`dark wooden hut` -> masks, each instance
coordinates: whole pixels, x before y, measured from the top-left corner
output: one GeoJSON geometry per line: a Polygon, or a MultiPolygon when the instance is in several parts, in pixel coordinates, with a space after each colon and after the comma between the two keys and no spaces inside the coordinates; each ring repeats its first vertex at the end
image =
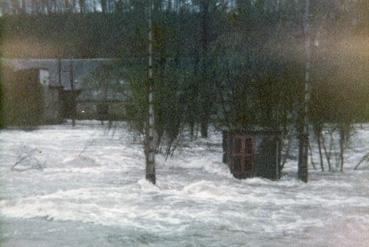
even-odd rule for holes
{"type": "Polygon", "coordinates": [[[223,131],[223,162],[228,165],[232,174],[237,178],[241,179],[253,177],[263,177],[269,179],[276,180],[280,178],[280,158],[281,154],[280,135],[280,131],[260,130],[243,130],[239,131],[223,131]]]}

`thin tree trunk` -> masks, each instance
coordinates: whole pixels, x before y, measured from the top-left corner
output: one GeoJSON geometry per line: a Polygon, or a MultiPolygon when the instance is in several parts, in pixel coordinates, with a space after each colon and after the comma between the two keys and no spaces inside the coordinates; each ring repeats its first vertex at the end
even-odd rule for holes
{"type": "Polygon", "coordinates": [[[209,123],[210,105],[211,104],[210,100],[209,73],[208,44],[209,22],[209,0],[202,0],[201,4],[202,34],[201,38],[202,52],[202,79],[200,89],[201,89],[200,96],[201,108],[201,112],[200,116],[201,116],[200,122],[201,132],[201,138],[208,138],[208,127],[209,123]]]}
{"type": "Polygon", "coordinates": [[[107,114],[106,116],[105,113],[106,107],[108,107],[108,83],[109,82],[105,81],[103,83],[103,98],[102,109],[102,113],[100,117],[101,125],[104,125],[105,116],[106,117],[108,118],[108,112],[106,112],[107,114]]]}
{"type": "Polygon", "coordinates": [[[368,161],[369,157],[369,153],[365,155],[364,155],[362,159],[360,161],[355,167],[354,170],[356,170],[360,167],[361,163],[362,165],[364,161],[368,161]]]}
{"type": "Polygon", "coordinates": [[[308,180],[308,153],[309,133],[308,126],[309,128],[308,117],[308,107],[310,99],[310,81],[311,59],[311,49],[310,26],[310,0],[306,0],[305,3],[304,24],[305,46],[305,75],[304,98],[303,123],[302,132],[300,136],[299,151],[298,177],[298,178],[306,183],[308,180]]]}
{"type": "Polygon", "coordinates": [[[224,91],[221,85],[221,82],[218,82],[218,85],[216,87],[218,91],[219,99],[220,97],[220,102],[224,116],[224,119],[226,123],[227,128],[230,129],[231,129],[231,124],[229,118],[229,113],[226,108],[226,103],[223,92],[224,91]]]}
{"type": "Polygon", "coordinates": [[[100,0],[101,5],[102,13],[106,13],[107,11],[107,0],[100,0]]]}
{"type": "Polygon", "coordinates": [[[340,145],[340,171],[343,172],[344,160],[345,143],[346,139],[346,135],[344,127],[343,126],[340,130],[340,141],[339,139],[340,145]]]}
{"type": "Polygon", "coordinates": [[[310,142],[309,142],[308,146],[310,157],[310,161],[314,170],[317,170],[315,162],[314,163],[312,148],[310,142]]]}
{"type": "Polygon", "coordinates": [[[168,4],[167,5],[168,11],[172,11],[172,0],[168,0],[168,4]]]}
{"type": "Polygon", "coordinates": [[[155,154],[154,131],[154,126],[155,122],[154,115],[153,89],[154,84],[153,79],[153,45],[152,10],[153,4],[152,0],[149,0],[149,30],[148,39],[149,43],[148,48],[149,57],[148,62],[148,72],[149,94],[148,98],[149,108],[149,116],[148,127],[146,133],[146,138],[145,145],[147,145],[145,154],[146,156],[146,179],[154,184],[156,183],[155,160],[155,154]]]}
{"type": "Polygon", "coordinates": [[[320,161],[321,171],[325,172],[324,171],[324,163],[322,149],[321,139],[322,133],[321,129],[320,128],[317,132],[317,141],[319,153],[320,161]]]}
{"type": "Polygon", "coordinates": [[[201,119],[201,124],[200,122],[201,130],[201,137],[204,138],[208,138],[208,120],[204,115],[201,119]]]}
{"type": "Polygon", "coordinates": [[[189,121],[190,130],[191,142],[194,138],[194,130],[195,126],[194,128],[195,125],[194,120],[193,122],[191,118],[189,121]]]}
{"type": "Polygon", "coordinates": [[[86,0],[79,0],[80,13],[83,14],[86,12],[86,0]]]}
{"type": "Polygon", "coordinates": [[[323,135],[322,138],[322,144],[323,148],[326,158],[328,165],[329,172],[330,171],[332,171],[332,169],[330,157],[330,152],[328,153],[325,142],[325,139],[323,135]]]}
{"type": "Polygon", "coordinates": [[[287,141],[286,152],[285,150],[284,154],[280,167],[280,171],[282,171],[286,163],[290,153],[291,145],[292,142],[290,138],[289,137],[287,141]]]}
{"type": "MultiPolygon", "coordinates": [[[[194,82],[191,82],[190,86],[190,90],[191,98],[197,100],[191,100],[189,103],[190,110],[189,108],[188,112],[188,116],[191,133],[191,140],[193,140],[195,136],[195,134],[197,138],[196,128],[196,124],[198,120],[198,115],[196,115],[200,112],[198,111],[199,88],[198,81],[194,82]]],[[[200,54],[197,50],[194,54],[193,74],[196,79],[199,75],[200,54]]],[[[175,3],[177,2],[176,0],[175,3]]]]}

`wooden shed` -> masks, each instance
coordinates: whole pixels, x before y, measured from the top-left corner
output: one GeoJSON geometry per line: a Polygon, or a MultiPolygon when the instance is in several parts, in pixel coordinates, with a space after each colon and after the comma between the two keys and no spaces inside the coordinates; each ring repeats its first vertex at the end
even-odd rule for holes
{"type": "Polygon", "coordinates": [[[232,174],[237,178],[241,179],[253,177],[263,177],[269,179],[276,180],[280,178],[281,145],[280,136],[281,135],[280,131],[268,130],[242,130],[240,131],[223,131],[223,162],[228,165],[232,174]]]}

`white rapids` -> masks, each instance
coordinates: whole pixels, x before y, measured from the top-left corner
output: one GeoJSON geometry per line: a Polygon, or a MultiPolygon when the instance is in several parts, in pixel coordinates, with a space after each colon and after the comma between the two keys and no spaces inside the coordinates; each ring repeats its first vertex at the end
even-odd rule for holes
{"type": "Polygon", "coordinates": [[[221,163],[222,154],[220,134],[214,132],[208,140],[200,140],[181,146],[171,158],[158,157],[157,174],[158,185],[154,186],[144,180],[144,159],[141,143],[123,127],[113,132],[93,121],[83,121],[73,128],[69,125],[45,126],[35,131],[5,130],[0,131],[0,207],[1,225],[0,246],[242,246],[369,246],[369,164],[363,164],[360,171],[352,171],[354,166],[369,149],[369,126],[358,128],[352,140],[352,148],[347,152],[345,173],[310,172],[310,182],[306,185],[296,180],[296,161],[288,163],[281,180],[276,182],[258,178],[239,180],[233,178],[225,165],[221,163]],[[18,161],[17,169],[13,168],[18,161]]]}

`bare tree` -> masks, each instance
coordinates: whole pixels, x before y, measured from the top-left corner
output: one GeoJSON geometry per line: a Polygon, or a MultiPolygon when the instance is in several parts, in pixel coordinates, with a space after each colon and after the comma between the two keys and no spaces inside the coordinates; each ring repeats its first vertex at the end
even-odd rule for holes
{"type": "Polygon", "coordinates": [[[310,79],[311,61],[311,48],[310,25],[310,0],[305,0],[305,9],[303,21],[305,40],[305,67],[304,90],[304,101],[301,120],[303,121],[303,125],[300,129],[301,134],[300,132],[299,149],[298,174],[298,178],[306,183],[308,180],[308,154],[309,138],[309,134],[308,107],[310,99],[310,89],[311,83],[310,79]]]}
{"type": "Polygon", "coordinates": [[[79,0],[79,3],[80,13],[83,14],[86,12],[86,0],[79,0]]]}
{"type": "Polygon", "coordinates": [[[100,0],[101,8],[102,12],[105,13],[107,12],[107,0],[100,0]]]}
{"type": "Polygon", "coordinates": [[[148,124],[146,132],[145,141],[146,168],[146,179],[154,184],[156,183],[155,160],[155,152],[154,129],[155,122],[154,113],[153,90],[154,83],[153,78],[153,34],[152,15],[153,1],[151,0],[149,2],[149,9],[148,14],[149,12],[148,20],[149,24],[148,41],[149,41],[148,48],[148,82],[149,86],[148,99],[149,108],[148,113],[149,114],[148,119],[148,124]]]}
{"type": "Polygon", "coordinates": [[[201,128],[201,137],[206,138],[208,137],[208,129],[209,121],[211,106],[209,80],[210,82],[209,73],[209,56],[208,52],[209,48],[209,10],[210,0],[200,0],[201,18],[201,49],[202,55],[201,53],[202,63],[201,62],[202,69],[202,81],[200,87],[200,92],[201,112],[200,116],[201,116],[200,122],[201,128]]]}

